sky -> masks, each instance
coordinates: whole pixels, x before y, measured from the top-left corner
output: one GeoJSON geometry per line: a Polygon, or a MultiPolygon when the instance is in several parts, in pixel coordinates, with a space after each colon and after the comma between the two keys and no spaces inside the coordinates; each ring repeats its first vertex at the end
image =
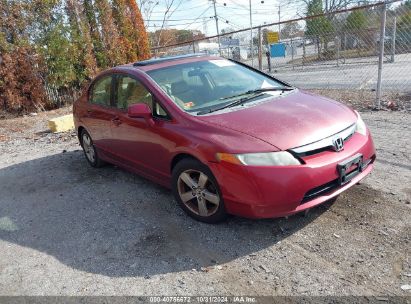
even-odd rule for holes
{"type": "MultiPolygon", "coordinates": [[[[176,7],[180,0],[174,0],[173,13],[169,16],[169,20],[165,26],[169,28],[199,30],[206,34],[207,36],[216,34],[216,28],[214,16],[214,10],[212,1],[206,0],[182,0],[180,5],[176,7]]],[[[279,21],[278,11],[280,1],[283,4],[280,6],[281,16],[281,20],[286,20],[298,17],[303,15],[306,9],[299,1],[267,0],[251,0],[252,22],[253,26],[265,24],[279,21]]],[[[219,30],[228,29],[236,30],[245,28],[250,26],[249,5],[249,0],[216,0],[216,8],[219,21],[219,30]]],[[[155,6],[150,19],[143,11],[143,16],[150,32],[161,26],[165,10],[165,7],[160,0],[160,5],[155,6]]]]}

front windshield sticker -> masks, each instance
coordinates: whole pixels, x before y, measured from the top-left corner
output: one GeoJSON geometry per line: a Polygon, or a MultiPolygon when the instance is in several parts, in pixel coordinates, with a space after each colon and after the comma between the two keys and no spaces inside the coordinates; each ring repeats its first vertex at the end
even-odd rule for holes
{"type": "Polygon", "coordinates": [[[193,107],[194,106],[195,106],[194,102],[190,102],[192,101],[184,103],[183,107],[186,109],[189,109],[193,107]]]}
{"type": "Polygon", "coordinates": [[[209,60],[209,62],[214,64],[220,67],[233,66],[236,64],[228,60],[209,60]]]}

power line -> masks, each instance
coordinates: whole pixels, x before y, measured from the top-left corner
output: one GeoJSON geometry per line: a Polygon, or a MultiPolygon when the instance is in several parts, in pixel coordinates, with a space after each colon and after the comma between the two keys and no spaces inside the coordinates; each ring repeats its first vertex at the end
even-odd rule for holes
{"type": "MultiPolygon", "coordinates": [[[[172,21],[190,21],[199,19],[197,18],[182,18],[180,19],[166,19],[167,22],[172,21]]],[[[149,22],[160,22],[164,20],[161,19],[152,19],[148,20],[145,21],[149,22]]],[[[214,16],[210,16],[211,19],[214,16]]]]}
{"type": "MultiPolygon", "coordinates": [[[[167,27],[176,26],[180,26],[189,25],[187,26],[198,23],[202,23],[204,21],[200,20],[202,21],[198,21],[185,23],[171,24],[167,25],[167,27]]],[[[154,25],[148,25],[145,27],[150,27],[155,28],[160,26],[154,25]]]]}
{"type": "Polygon", "coordinates": [[[236,5],[241,7],[247,10],[249,10],[249,7],[245,6],[247,5],[240,4],[233,0],[232,1],[232,3],[236,4],[236,5]]]}
{"type": "MultiPolygon", "coordinates": [[[[204,10],[193,22],[186,27],[183,29],[185,29],[192,24],[196,23],[198,22],[194,22],[196,21],[200,19],[210,8],[211,7],[206,7],[208,8],[204,10]]],[[[203,20],[199,21],[202,22],[203,22],[203,20]]]]}
{"type": "MultiPolygon", "coordinates": [[[[274,22],[264,25],[265,28],[278,25],[279,23],[281,24],[311,20],[319,17],[332,15],[332,14],[349,12],[361,10],[361,9],[374,8],[381,6],[385,4],[384,2],[379,2],[375,4],[370,4],[359,6],[343,9],[331,12],[312,15],[304,17],[300,17],[293,19],[288,20],[279,22],[274,22]]],[[[152,49],[157,50],[165,48],[174,47],[180,46],[185,44],[203,40],[217,38],[219,35],[210,35],[212,36],[201,37],[186,41],[167,45],[159,46],[152,49]]],[[[248,28],[244,28],[246,29],[236,30],[224,34],[226,35],[231,35],[251,30],[248,28]]],[[[252,29],[256,29],[260,26],[253,26],[252,29]]],[[[395,2],[399,2],[401,0],[391,0],[395,2]]]]}
{"type": "MultiPolygon", "coordinates": [[[[203,7],[208,4],[201,4],[201,5],[190,7],[185,7],[178,10],[177,9],[173,11],[174,13],[177,12],[187,12],[185,11],[190,10],[198,8],[203,7]]],[[[153,11],[152,14],[160,14],[164,15],[165,12],[166,14],[166,10],[162,11],[153,11]]]]}
{"type": "Polygon", "coordinates": [[[238,28],[243,28],[243,27],[236,24],[225,18],[220,15],[220,18],[226,21],[226,23],[238,28]]]}
{"type": "MultiPolygon", "coordinates": [[[[211,8],[209,7],[207,7],[197,18],[191,19],[187,19],[190,20],[194,20],[191,22],[183,23],[167,25],[167,27],[169,27],[174,26],[172,27],[179,26],[187,26],[183,29],[186,29],[191,25],[196,23],[203,22],[201,19],[201,21],[197,21],[211,8]]],[[[158,26],[154,24],[155,25],[149,25],[146,27],[150,27],[154,28],[158,27],[158,26]]],[[[164,20],[166,23],[170,20],[166,19],[164,20]]],[[[177,20],[179,19],[172,19],[178,21],[182,20],[183,19],[177,20]]],[[[160,20],[161,23],[163,20],[160,20]]]]}

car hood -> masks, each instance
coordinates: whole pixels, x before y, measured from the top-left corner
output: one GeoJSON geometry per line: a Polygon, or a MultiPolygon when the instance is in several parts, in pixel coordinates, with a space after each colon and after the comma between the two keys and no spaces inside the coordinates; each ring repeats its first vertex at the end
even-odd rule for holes
{"type": "Polygon", "coordinates": [[[298,90],[281,97],[275,97],[269,100],[256,105],[252,105],[244,109],[235,108],[231,108],[229,112],[219,112],[203,116],[197,116],[197,118],[203,121],[241,132],[262,140],[282,150],[293,148],[311,143],[335,134],[356,122],[357,116],[352,110],[336,101],[304,91],[298,90]]]}

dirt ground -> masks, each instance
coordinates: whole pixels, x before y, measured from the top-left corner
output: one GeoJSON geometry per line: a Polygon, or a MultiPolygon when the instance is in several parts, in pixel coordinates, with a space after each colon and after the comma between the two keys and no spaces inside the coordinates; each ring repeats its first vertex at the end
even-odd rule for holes
{"type": "Polygon", "coordinates": [[[0,295],[340,295],[410,295],[405,286],[411,284],[410,230],[411,170],[410,158],[411,118],[410,113],[381,111],[361,113],[374,135],[378,158],[374,172],[361,183],[342,194],[334,204],[326,204],[312,210],[306,217],[298,215],[286,219],[250,220],[234,217],[219,225],[207,225],[192,220],[180,210],[169,191],[151,182],[113,166],[95,169],[88,166],[81,151],[74,133],[51,134],[46,132],[46,120],[71,110],[62,110],[14,119],[0,120],[0,295]]]}

